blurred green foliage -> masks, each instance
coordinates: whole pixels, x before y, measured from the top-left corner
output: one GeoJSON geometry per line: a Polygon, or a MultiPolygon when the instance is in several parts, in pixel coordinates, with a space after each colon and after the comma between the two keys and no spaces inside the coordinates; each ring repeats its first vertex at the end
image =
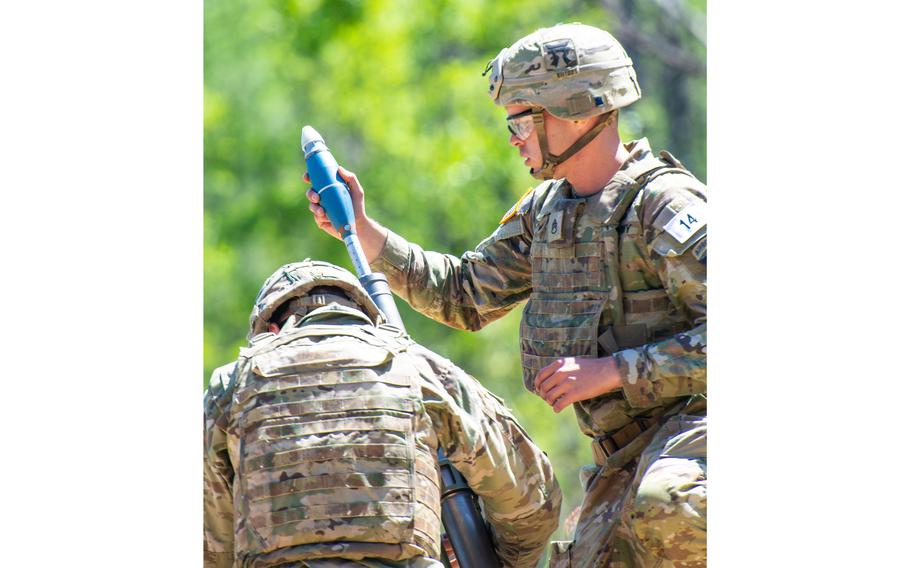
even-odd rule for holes
{"type": "MultiPolygon", "coordinates": [[[[260,284],[278,265],[311,256],[351,268],[344,246],[317,229],[308,210],[299,144],[300,129],[305,123],[314,126],[324,137],[341,165],[357,173],[366,192],[369,215],[427,249],[457,254],[473,248],[495,228],[501,216],[534,182],[509,144],[503,113],[486,96],[487,79],[480,75],[488,61],[504,47],[537,28],[561,22],[579,21],[614,31],[620,19],[610,5],[625,6],[635,27],[645,33],[675,36],[679,48],[704,61],[704,45],[691,37],[655,2],[468,0],[258,0],[206,0],[204,20],[204,167],[204,359],[206,379],[214,367],[234,359],[245,340],[249,311],[260,284]]],[[[504,398],[537,443],[549,453],[564,492],[563,519],[581,500],[577,467],[591,461],[589,445],[577,429],[571,409],[555,416],[545,403],[522,388],[518,349],[519,309],[478,333],[457,331],[423,318],[399,300],[398,305],[408,330],[416,340],[459,364],[504,398]]],[[[622,112],[620,123],[624,141],[647,135],[655,149],[668,148],[701,178],[705,178],[705,74],[675,71],[646,47],[624,43],[636,64],[644,99],[622,112]],[[683,109],[674,116],[667,108],[683,109]]],[[[668,2],[700,15],[704,16],[704,1],[668,2]]],[[[560,529],[553,538],[572,538],[560,529]]]]}

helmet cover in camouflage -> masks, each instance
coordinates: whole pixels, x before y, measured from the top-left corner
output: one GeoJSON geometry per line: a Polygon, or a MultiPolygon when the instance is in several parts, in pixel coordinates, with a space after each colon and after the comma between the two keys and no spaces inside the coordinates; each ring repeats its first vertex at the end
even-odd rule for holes
{"type": "Polygon", "coordinates": [[[250,338],[267,330],[270,319],[275,310],[290,300],[308,295],[311,290],[318,286],[328,286],[341,289],[374,321],[382,321],[383,315],[355,276],[348,271],[330,263],[306,259],[300,262],[286,264],[276,271],[265,281],[258,294],[250,318],[250,338]]]}
{"type": "Polygon", "coordinates": [[[490,79],[489,94],[495,103],[502,106],[513,104],[544,108],[551,114],[562,119],[577,120],[588,118],[630,105],[642,96],[632,62],[619,42],[610,33],[578,22],[539,29],[503,50],[489,63],[490,79]]]}

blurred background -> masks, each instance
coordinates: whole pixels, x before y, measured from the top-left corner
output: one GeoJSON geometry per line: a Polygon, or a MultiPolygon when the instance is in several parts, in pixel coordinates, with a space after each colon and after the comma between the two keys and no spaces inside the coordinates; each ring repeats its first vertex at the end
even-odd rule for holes
{"type": "MultiPolygon", "coordinates": [[[[358,174],[367,194],[367,214],[424,248],[458,255],[473,248],[497,227],[498,220],[534,182],[509,143],[503,111],[489,100],[483,69],[499,50],[540,27],[577,21],[610,30],[632,57],[644,97],[621,112],[620,129],[624,141],[647,136],[655,150],[668,149],[702,180],[706,180],[706,66],[706,0],[435,0],[206,0],[204,18],[204,386],[213,368],[235,359],[246,338],[249,311],[261,283],[281,264],[309,257],[352,268],[343,245],[317,229],[308,210],[299,141],[301,127],[309,123],[321,133],[340,164],[358,174]]],[[[588,440],[579,433],[571,408],[556,416],[544,402],[522,388],[518,349],[519,308],[476,334],[454,330],[419,315],[398,299],[399,309],[412,338],[460,365],[506,401],[534,439],[551,457],[564,493],[563,519],[582,501],[577,468],[592,461],[588,440]]],[[[571,539],[562,526],[552,539],[571,539]]]]}

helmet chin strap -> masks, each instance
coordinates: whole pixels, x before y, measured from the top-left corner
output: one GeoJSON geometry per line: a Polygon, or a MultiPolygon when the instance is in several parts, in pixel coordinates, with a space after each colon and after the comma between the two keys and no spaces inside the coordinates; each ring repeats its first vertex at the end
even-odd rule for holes
{"type": "Polygon", "coordinates": [[[614,113],[613,111],[600,115],[592,128],[573,143],[569,148],[559,155],[552,155],[549,150],[543,116],[543,109],[532,113],[543,163],[541,168],[535,170],[531,168],[530,173],[535,179],[546,180],[554,178],[554,171],[557,166],[570,158],[579,151],[598,135],[604,128],[608,120],[614,113]]]}

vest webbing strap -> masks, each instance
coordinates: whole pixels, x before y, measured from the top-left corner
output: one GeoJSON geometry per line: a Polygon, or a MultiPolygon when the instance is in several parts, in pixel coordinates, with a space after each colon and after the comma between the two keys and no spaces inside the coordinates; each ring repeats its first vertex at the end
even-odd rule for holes
{"type": "MultiPolygon", "coordinates": [[[[679,162],[670,156],[662,159],[651,154],[644,159],[634,162],[622,172],[632,180],[632,186],[621,199],[605,224],[609,226],[617,226],[621,221],[642,189],[655,178],[666,173],[682,172],[691,175],[685,170],[678,167],[679,162]]],[[[598,344],[610,355],[623,347],[642,344],[648,340],[647,327],[643,325],[625,325],[625,301],[616,302],[616,311],[613,323],[598,338],[598,344]]],[[[618,258],[617,262],[609,263],[614,284],[622,297],[618,258]]]]}

